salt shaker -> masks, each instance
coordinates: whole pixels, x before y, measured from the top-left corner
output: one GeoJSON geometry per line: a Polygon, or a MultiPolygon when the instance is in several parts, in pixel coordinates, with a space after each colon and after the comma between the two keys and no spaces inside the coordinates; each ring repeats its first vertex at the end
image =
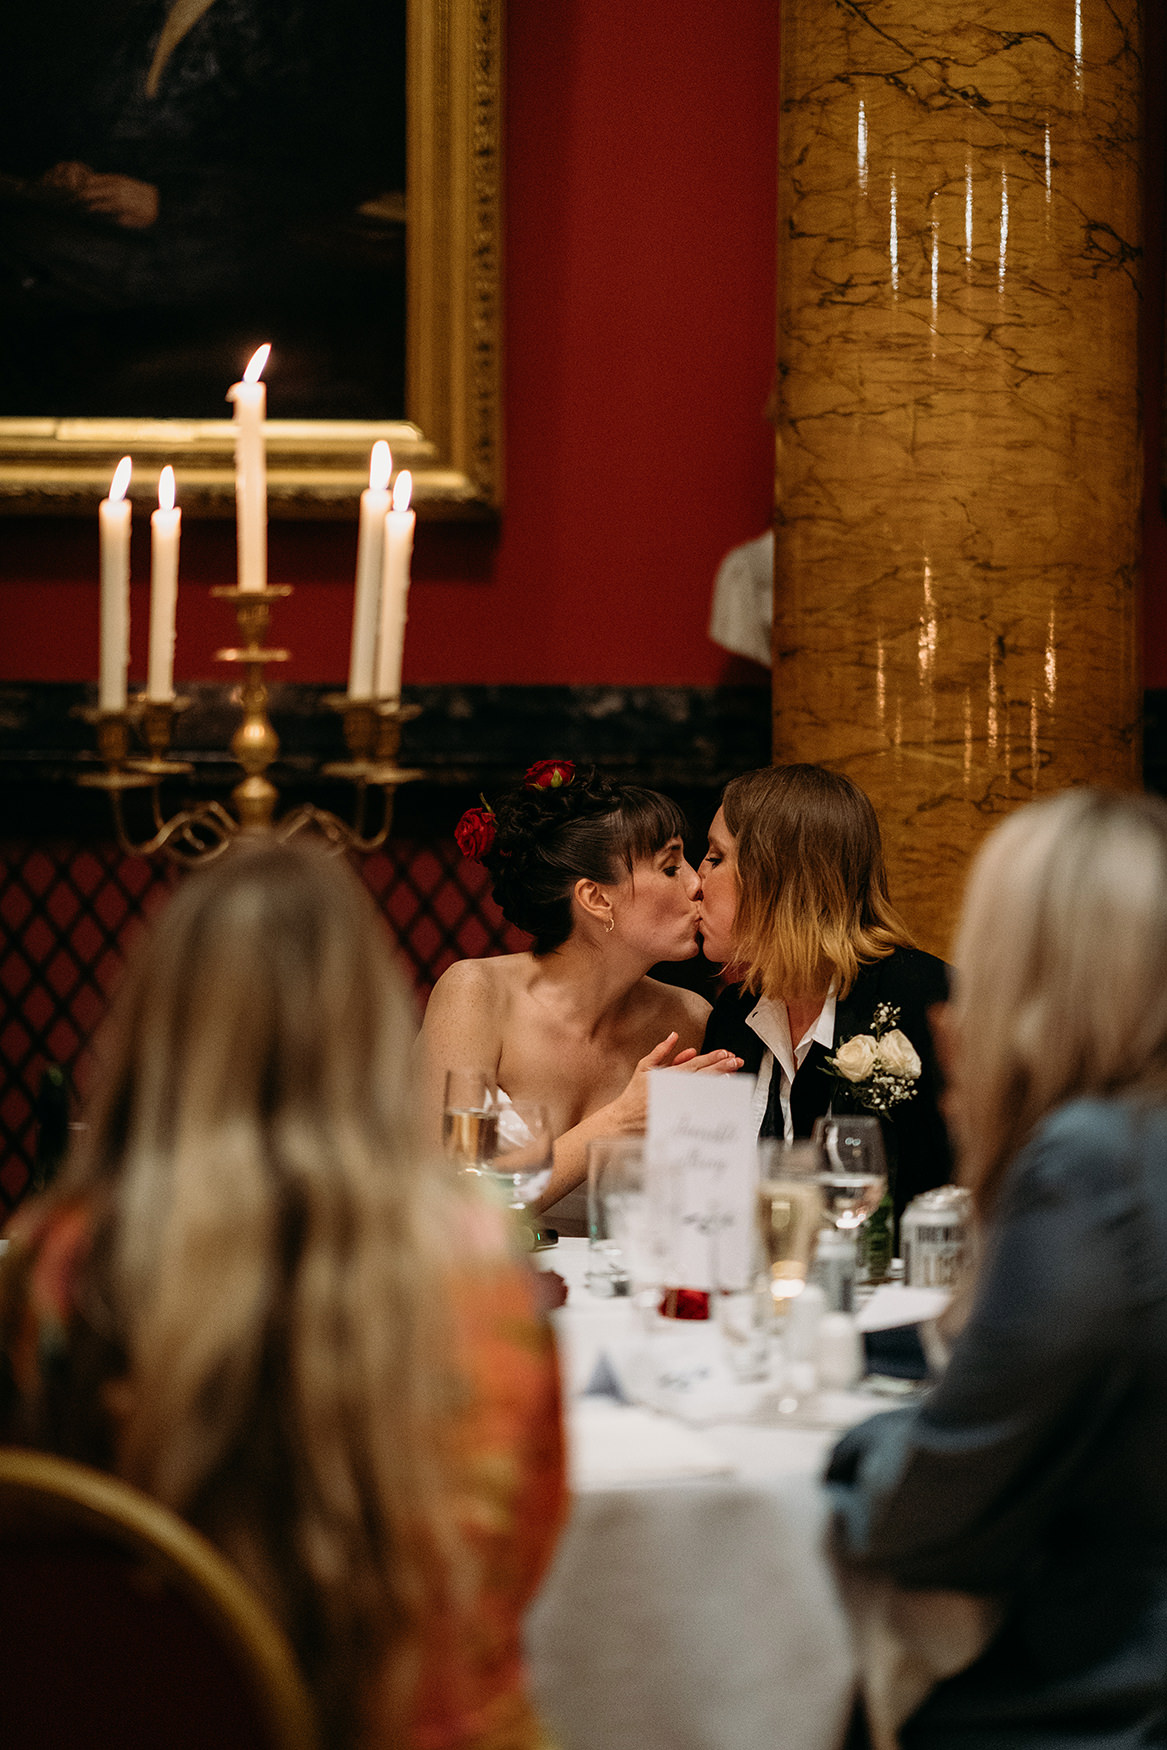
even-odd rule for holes
{"type": "Polygon", "coordinates": [[[816,1353],[820,1388],[831,1390],[846,1390],[854,1386],[864,1373],[864,1357],[863,1340],[853,1316],[848,1312],[830,1311],[823,1316],[818,1327],[816,1353]]]}

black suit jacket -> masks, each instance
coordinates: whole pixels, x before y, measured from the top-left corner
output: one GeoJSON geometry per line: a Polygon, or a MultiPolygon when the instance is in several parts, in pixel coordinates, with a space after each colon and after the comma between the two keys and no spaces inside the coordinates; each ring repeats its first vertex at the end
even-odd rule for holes
{"type": "MultiPolygon", "coordinates": [[[[947,1182],[952,1174],[951,1150],[938,1103],[941,1081],[927,1010],[948,996],[948,968],[941,960],[916,948],[896,947],[890,956],[861,967],[851,991],[836,1006],[835,1045],[870,1031],[875,1008],[885,1002],[900,1008],[899,1026],[919,1053],[922,1068],[914,1096],[884,1117],[896,1219],[915,1194],[947,1182]]],[[[735,988],[721,994],[708,1020],[703,1049],[726,1048],[744,1059],[744,1072],[758,1073],[766,1047],[746,1022],[758,999],[735,988]]],[[[793,1081],[791,1103],[795,1137],[809,1137],[816,1118],[826,1114],[840,1087],[824,1066],[829,1052],[816,1041],[793,1081]]],[[[779,1074],[774,1075],[760,1134],[764,1137],[783,1135],[779,1074]]]]}

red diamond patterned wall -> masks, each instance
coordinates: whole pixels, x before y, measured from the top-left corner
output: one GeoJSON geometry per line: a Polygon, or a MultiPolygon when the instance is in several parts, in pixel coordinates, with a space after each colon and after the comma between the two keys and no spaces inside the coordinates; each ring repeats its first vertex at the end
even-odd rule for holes
{"type": "MultiPolygon", "coordinates": [[[[28,1184],[36,1143],[35,1099],[45,1065],[58,1064],[84,1090],[90,1044],[134,936],[165,899],[177,877],[170,867],[124,856],[114,843],[37,842],[0,844],[0,1213],[18,1202],[28,1184]]],[[[503,922],[488,893],[485,870],[462,858],[452,841],[399,841],[358,865],[396,937],[419,996],[425,996],[443,970],[457,958],[512,951],[525,945],[526,938],[503,922]]]]}

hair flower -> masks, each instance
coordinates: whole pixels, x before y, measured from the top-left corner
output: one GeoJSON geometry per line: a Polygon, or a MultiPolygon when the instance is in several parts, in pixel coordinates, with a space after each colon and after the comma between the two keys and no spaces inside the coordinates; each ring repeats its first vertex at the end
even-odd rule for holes
{"type": "Polygon", "coordinates": [[[467,809],[454,828],[454,838],[462,855],[468,859],[480,861],[490,850],[496,837],[495,813],[483,799],[483,807],[467,809]]]}
{"type": "Polygon", "coordinates": [[[529,768],[524,777],[524,784],[527,788],[539,790],[563,788],[571,784],[575,774],[574,762],[563,760],[545,759],[536,762],[529,768]]]}

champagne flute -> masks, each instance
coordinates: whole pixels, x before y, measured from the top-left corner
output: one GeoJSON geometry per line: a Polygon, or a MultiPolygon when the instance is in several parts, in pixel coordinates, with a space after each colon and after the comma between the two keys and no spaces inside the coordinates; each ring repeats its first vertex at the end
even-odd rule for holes
{"type": "Polygon", "coordinates": [[[769,1268],[771,1295],[778,1310],[803,1290],[813,1257],[824,1209],[821,1175],[824,1152],[814,1141],[760,1145],[761,1177],[757,1193],[759,1224],[769,1268]]]}
{"type": "Polygon", "coordinates": [[[443,1144],[448,1158],[463,1171],[481,1176],[488,1169],[497,1151],[499,1116],[498,1090],[493,1078],[481,1070],[450,1069],[446,1075],[443,1114],[443,1144]]]}

